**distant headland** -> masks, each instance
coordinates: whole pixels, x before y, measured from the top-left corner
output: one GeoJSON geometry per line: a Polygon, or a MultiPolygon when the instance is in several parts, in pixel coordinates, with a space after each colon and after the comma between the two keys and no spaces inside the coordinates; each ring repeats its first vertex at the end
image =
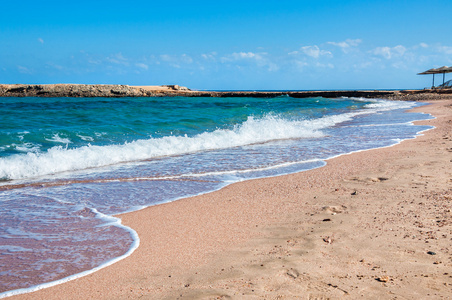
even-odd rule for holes
{"type": "Polygon", "coordinates": [[[286,95],[296,98],[323,97],[327,98],[350,97],[377,98],[382,98],[398,100],[427,100],[452,98],[452,89],[434,89],[412,90],[347,90],[325,91],[215,91],[197,91],[177,85],[147,86],[109,85],[87,84],[48,84],[38,85],[16,84],[0,84],[0,97],[172,97],[176,96],[195,97],[271,97],[286,95]]]}

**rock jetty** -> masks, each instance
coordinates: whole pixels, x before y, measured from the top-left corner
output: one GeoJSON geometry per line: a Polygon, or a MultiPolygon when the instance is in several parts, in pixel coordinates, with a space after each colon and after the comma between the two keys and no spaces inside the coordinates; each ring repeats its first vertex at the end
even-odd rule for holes
{"type": "Polygon", "coordinates": [[[194,91],[184,87],[176,85],[154,86],[145,86],[141,87],[124,85],[99,85],[77,84],[59,84],[37,85],[13,84],[0,84],[0,97],[172,97],[176,96],[197,97],[255,97],[268,98],[287,95],[296,98],[323,97],[328,98],[351,97],[374,98],[382,98],[398,100],[428,100],[450,98],[452,97],[452,89],[434,90],[354,90],[332,91],[194,91]]]}
{"type": "Polygon", "coordinates": [[[77,84],[59,84],[37,85],[14,84],[8,85],[0,85],[0,97],[144,97],[161,96],[162,93],[170,95],[179,91],[189,91],[189,89],[175,85],[161,86],[165,88],[161,90],[151,90],[125,85],[99,85],[77,84]]]}

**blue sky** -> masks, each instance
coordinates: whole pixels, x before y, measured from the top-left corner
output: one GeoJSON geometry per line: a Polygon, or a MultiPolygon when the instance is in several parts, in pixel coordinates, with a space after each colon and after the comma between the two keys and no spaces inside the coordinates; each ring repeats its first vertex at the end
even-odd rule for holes
{"type": "MultiPolygon", "coordinates": [[[[234,1],[76,1],[26,1],[2,1],[2,16],[0,20],[0,83],[24,83],[31,84],[64,83],[151,85],[178,84],[201,90],[211,89],[222,90],[239,89],[254,90],[293,89],[297,90],[328,89],[364,89],[423,88],[431,85],[432,76],[420,76],[415,74],[442,65],[452,66],[452,36],[450,32],[452,0],[372,1],[332,1],[234,1]]],[[[442,76],[437,75],[436,82],[442,81],[442,76]]],[[[445,79],[452,79],[451,73],[445,79]]]]}

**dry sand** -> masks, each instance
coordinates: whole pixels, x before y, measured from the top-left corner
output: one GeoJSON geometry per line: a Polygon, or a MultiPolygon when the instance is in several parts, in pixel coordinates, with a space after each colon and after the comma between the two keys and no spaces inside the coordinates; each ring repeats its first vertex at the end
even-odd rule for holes
{"type": "Polygon", "coordinates": [[[141,238],[141,245],[130,257],[88,276],[60,285],[32,293],[13,297],[19,299],[222,299],[230,298],[237,299],[377,299],[446,299],[452,296],[452,100],[445,100],[415,110],[433,113],[438,119],[418,122],[438,127],[413,140],[405,141],[396,146],[346,155],[329,160],[326,167],[291,175],[255,180],[234,184],[216,192],[122,215],[123,223],[135,229],[141,238]]]}

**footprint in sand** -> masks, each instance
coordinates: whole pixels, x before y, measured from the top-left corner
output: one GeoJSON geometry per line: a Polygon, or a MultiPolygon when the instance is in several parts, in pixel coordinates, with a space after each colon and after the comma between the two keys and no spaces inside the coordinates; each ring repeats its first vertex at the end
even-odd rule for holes
{"type": "Polygon", "coordinates": [[[321,209],[325,212],[331,214],[336,214],[341,213],[345,211],[347,207],[343,205],[339,206],[325,206],[321,209]]]}
{"type": "Polygon", "coordinates": [[[353,181],[369,183],[372,182],[380,182],[385,181],[390,179],[386,177],[372,177],[362,178],[354,177],[345,181],[353,181]]]}

